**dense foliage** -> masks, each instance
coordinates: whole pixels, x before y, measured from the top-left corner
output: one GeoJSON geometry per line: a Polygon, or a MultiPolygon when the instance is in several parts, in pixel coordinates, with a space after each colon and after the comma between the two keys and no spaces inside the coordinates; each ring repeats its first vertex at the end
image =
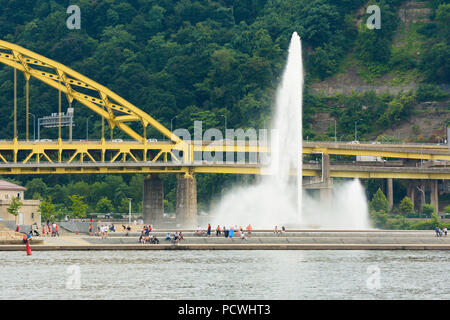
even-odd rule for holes
{"type": "MultiPolygon", "coordinates": [[[[403,215],[388,213],[388,203],[386,198],[381,189],[378,189],[369,203],[369,214],[372,225],[377,228],[384,229],[388,229],[401,230],[405,229],[418,230],[432,230],[437,227],[442,228],[446,227],[449,228],[450,224],[441,222],[435,212],[434,207],[428,204],[424,204],[423,207],[422,213],[430,219],[415,221],[409,220],[403,215]]],[[[408,211],[411,210],[412,203],[404,206],[404,210],[408,211]]],[[[401,201],[405,204],[408,201],[401,201]]]]}

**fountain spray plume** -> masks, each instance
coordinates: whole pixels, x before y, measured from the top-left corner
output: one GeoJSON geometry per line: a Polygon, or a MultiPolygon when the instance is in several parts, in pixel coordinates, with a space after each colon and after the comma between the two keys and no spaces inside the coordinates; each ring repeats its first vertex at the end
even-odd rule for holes
{"type": "Polygon", "coordinates": [[[356,219],[356,223],[347,221],[350,215],[366,215],[367,207],[364,196],[358,198],[355,205],[355,195],[360,195],[362,188],[359,182],[350,184],[351,188],[343,188],[341,193],[336,194],[344,197],[330,206],[324,206],[321,202],[307,197],[304,202],[302,188],[302,125],[303,79],[302,47],[300,38],[295,31],[290,41],[288,58],[281,82],[277,90],[275,114],[271,132],[271,146],[270,163],[260,182],[254,185],[236,188],[224,196],[220,202],[213,210],[214,214],[213,225],[244,226],[250,223],[256,228],[272,229],[275,225],[279,226],[284,225],[292,228],[307,227],[313,225],[317,227],[327,226],[331,228],[337,223],[343,226],[347,225],[356,228],[367,228],[365,219],[356,219]]]}
{"type": "Polygon", "coordinates": [[[214,224],[226,223],[228,226],[237,224],[244,225],[250,223],[256,227],[270,228],[278,224],[296,224],[300,223],[302,196],[301,188],[302,182],[302,100],[303,76],[302,53],[300,38],[295,31],[291,38],[287,63],[283,75],[282,80],[277,91],[275,119],[272,124],[271,137],[271,149],[270,164],[260,183],[256,185],[235,189],[224,197],[215,210],[215,217],[214,224]],[[292,176],[293,171],[297,174],[292,176]]]}
{"type": "Polygon", "coordinates": [[[271,141],[271,156],[270,175],[269,179],[283,187],[288,186],[291,175],[293,171],[297,172],[297,210],[300,216],[301,211],[302,197],[302,129],[303,73],[302,50],[300,37],[295,31],[291,38],[287,63],[284,72],[281,83],[277,92],[275,121],[272,125],[272,133],[276,133],[271,141]]]}

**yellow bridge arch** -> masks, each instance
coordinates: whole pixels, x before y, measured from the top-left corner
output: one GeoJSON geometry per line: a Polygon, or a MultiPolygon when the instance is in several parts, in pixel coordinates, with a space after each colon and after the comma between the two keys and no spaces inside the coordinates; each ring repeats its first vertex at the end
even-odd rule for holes
{"type": "Polygon", "coordinates": [[[146,143],[145,130],[148,125],[153,127],[177,145],[176,149],[183,149],[183,141],[169,130],[149,115],[104,86],[73,70],[66,66],[22,47],[6,41],[0,40],[0,62],[24,73],[27,82],[31,76],[58,90],[66,95],[70,104],[74,99],[87,107],[108,121],[111,128],[117,127],[134,139],[146,143]],[[144,130],[144,136],[140,135],[128,126],[125,122],[140,122],[144,130]],[[91,92],[89,95],[84,92],[91,92]],[[79,88],[83,89],[82,93],[79,88]]]}

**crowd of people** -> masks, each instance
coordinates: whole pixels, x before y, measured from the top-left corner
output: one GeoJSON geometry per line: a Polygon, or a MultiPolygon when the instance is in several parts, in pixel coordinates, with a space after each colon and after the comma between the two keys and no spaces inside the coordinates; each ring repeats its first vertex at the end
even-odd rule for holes
{"type": "Polygon", "coordinates": [[[139,238],[139,242],[143,244],[149,242],[153,244],[159,244],[159,240],[155,235],[151,235],[151,233],[153,229],[152,225],[144,225],[139,238]]]}
{"type": "MultiPolygon", "coordinates": [[[[238,237],[244,240],[251,236],[252,230],[253,230],[251,225],[249,224],[245,229],[241,226],[238,227],[237,225],[233,226],[231,226],[228,228],[225,226],[221,227],[219,224],[215,229],[216,237],[222,236],[222,233],[225,238],[229,238],[238,237]]],[[[206,233],[199,225],[195,233],[196,236],[204,236],[211,237],[212,233],[212,229],[211,224],[208,224],[206,231],[206,233]]]]}
{"type": "MultiPolygon", "coordinates": [[[[59,227],[55,222],[51,222],[48,220],[45,222],[47,223],[42,225],[42,236],[48,236],[55,237],[59,237],[59,227]]],[[[33,228],[34,229],[37,229],[37,224],[35,228],[32,227],[32,232],[34,232],[33,228]]]]}
{"type": "Polygon", "coordinates": [[[172,236],[168,233],[166,234],[165,241],[170,241],[175,244],[175,243],[177,244],[182,240],[184,240],[184,237],[181,231],[179,232],[177,231],[173,233],[172,236]]]}
{"type": "Polygon", "coordinates": [[[447,232],[448,232],[446,227],[445,227],[442,229],[441,230],[438,226],[435,228],[436,236],[438,237],[442,237],[444,234],[445,238],[447,236],[447,232]]]}

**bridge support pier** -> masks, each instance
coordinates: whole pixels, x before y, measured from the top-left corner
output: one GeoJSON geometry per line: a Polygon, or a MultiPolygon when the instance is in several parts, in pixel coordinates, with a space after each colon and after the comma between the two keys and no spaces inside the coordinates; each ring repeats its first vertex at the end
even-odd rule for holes
{"type": "Polygon", "coordinates": [[[436,213],[440,212],[439,211],[439,180],[411,180],[408,184],[407,192],[408,196],[411,200],[416,208],[417,208],[419,212],[422,212],[423,205],[425,204],[428,198],[427,193],[429,196],[430,204],[436,209],[436,213]]]}
{"type": "Polygon", "coordinates": [[[438,194],[439,196],[438,189],[438,180],[430,180],[430,201],[432,206],[436,209],[436,213],[440,212],[439,211],[439,201],[438,194]]]}
{"type": "Polygon", "coordinates": [[[157,174],[150,174],[144,179],[143,194],[143,212],[144,224],[152,224],[153,226],[157,226],[161,223],[163,219],[164,209],[164,193],[163,182],[157,174]]]}
{"type": "Polygon", "coordinates": [[[389,206],[389,211],[391,211],[393,207],[393,180],[392,178],[388,178],[387,181],[387,198],[389,206]]]}
{"type": "Polygon", "coordinates": [[[197,200],[196,179],[194,176],[190,177],[187,177],[183,174],[178,174],[177,177],[176,204],[176,219],[177,225],[179,225],[183,228],[195,228],[197,224],[197,200]]]}

